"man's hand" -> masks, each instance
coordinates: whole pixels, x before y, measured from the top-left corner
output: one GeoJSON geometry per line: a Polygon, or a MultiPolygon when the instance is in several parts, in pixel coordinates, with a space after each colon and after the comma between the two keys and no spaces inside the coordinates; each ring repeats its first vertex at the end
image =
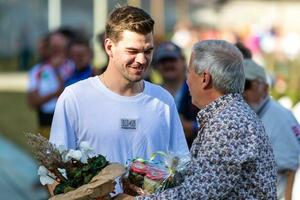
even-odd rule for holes
{"type": "Polygon", "coordinates": [[[49,192],[51,196],[54,196],[54,190],[55,188],[59,183],[55,181],[54,183],[50,185],[50,184],[47,185],[48,189],[49,192]]]}
{"type": "Polygon", "coordinates": [[[295,171],[288,170],[286,173],[287,173],[287,183],[285,191],[285,200],[290,200],[292,199],[292,195],[293,187],[295,176],[295,171]]]}

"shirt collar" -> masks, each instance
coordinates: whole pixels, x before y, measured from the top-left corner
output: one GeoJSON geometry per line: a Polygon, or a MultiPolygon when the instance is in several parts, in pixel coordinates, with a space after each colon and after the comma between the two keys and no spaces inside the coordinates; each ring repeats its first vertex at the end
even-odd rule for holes
{"type": "Polygon", "coordinates": [[[242,95],[238,93],[228,93],[230,94],[226,94],[218,98],[209,104],[207,105],[198,112],[197,117],[198,122],[200,125],[200,127],[210,118],[212,117],[214,113],[221,110],[232,101],[235,100],[237,100],[238,101],[243,99],[242,95]]]}
{"type": "Polygon", "coordinates": [[[270,97],[268,96],[261,102],[260,106],[256,109],[258,110],[255,110],[256,114],[261,117],[264,113],[266,108],[267,108],[268,102],[269,104],[270,97]]]}

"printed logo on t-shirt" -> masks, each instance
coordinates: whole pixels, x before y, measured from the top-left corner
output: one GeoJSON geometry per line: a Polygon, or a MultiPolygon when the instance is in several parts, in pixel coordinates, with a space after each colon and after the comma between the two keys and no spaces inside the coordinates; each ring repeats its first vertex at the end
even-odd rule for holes
{"type": "Polygon", "coordinates": [[[127,129],[136,130],[137,126],[137,120],[135,119],[121,119],[121,129],[127,129]]]}

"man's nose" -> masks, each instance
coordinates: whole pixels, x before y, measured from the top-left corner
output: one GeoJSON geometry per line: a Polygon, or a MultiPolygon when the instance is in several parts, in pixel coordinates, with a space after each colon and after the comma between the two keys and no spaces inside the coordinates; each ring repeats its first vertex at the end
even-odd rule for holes
{"type": "Polygon", "coordinates": [[[137,62],[143,65],[147,63],[147,59],[144,53],[138,53],[136,57],[136,62],[137,62]]]}

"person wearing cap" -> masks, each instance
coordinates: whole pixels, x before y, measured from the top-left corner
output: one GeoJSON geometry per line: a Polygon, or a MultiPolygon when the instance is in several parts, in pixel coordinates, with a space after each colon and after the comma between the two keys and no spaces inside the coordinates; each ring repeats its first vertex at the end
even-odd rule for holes
{"type": "Polygon", "coordinates": [[[158,71],[161,75],[163,79],[162,86],[171,93],[174,98],[181,120],[184,130],[188,145],[190,148],[195,137],[198,129],[196,118],[197,112],[200,110],[192,104],[190,95],[188,87],[186,83],[186,67],[185,58],[179,46],[171,42],[162,42],[156,49],[154,53],[154,62],[156,67],[158,71]]]}
{"type": "Polygon", "coordinates": [[[244,98],[250,106],[257,114],[263,123],[266,131],[270,139],[273,150],[278,171],[277,188],[277,195],[278,199],[290,200],[291,198],[293,184],[295,173],[299,165],[300,146],[297,140],[295,133],[299,131],[299,125],[293,114],[270,97],[269,92],[269,87],[265,69],[250,59],[244,59],[243,64],[244,62],[245,78],[246,78],[244,92],[244,98]]]}

